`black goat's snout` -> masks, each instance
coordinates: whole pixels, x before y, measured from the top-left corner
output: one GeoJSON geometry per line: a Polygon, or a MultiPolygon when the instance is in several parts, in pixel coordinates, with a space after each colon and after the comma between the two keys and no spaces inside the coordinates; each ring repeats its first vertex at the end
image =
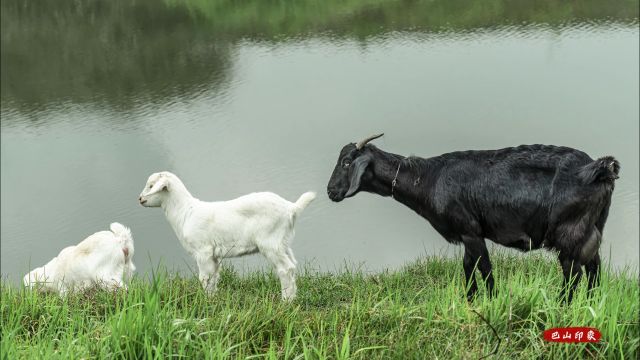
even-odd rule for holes
{"type": "Polygon", "coordinates": [[[327,193],[329,198],[333,200],[335,199],[338,193],[334,188],[330,188],[332,189],[327,189],[327,193]]]}
{"type": "Polygon", "coordinates": [[[327,192],[329,199],[335,202],[341,201],[344,198],[338,194],[340,194],[340,191],[335,189],[336,188],[330,188],[332,189],[328,189],[327,192]]]}

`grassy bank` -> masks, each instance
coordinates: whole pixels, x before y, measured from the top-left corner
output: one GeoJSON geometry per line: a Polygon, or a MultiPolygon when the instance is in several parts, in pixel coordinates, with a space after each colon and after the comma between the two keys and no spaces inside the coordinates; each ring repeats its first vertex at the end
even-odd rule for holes
{"type": "Polygon", "coordinates": [[[633,271],[620,273],[604,272],[601,286],[591,299],[587,297],[583,281],[571,306],[564,306],[556,301],[562,274],[556,263],[536,254],[516,257],[493,255],[496,281],[500,294],[493,301],[481,294],[473,304],[465,301],[460,259],[427,258],[414,263],[399,271],[370,274],[348,270],[335,274],[321,274],[302,271],[299,278],[299,297],[293,304],[279,302],[279,285],[272,273],[256,273],[240,276],[229,269],[224,270],[217,296],[207,299],[194,278],[180,278],[161,270],[155,273],[150,284],[137,277],[126,294],[91,290],[62,300],[54,295],[39,295],[2,282],[1,311],[2,359],[69,358],[116,358],[137,359],[176,356],[186,358],[265,358],[274,359],[319,358],[476,359],[491,352],[500,341],[497,358],[638,358],[640,343],[638,274],[633,271]],[[590,326],[600,329],[603,341],[595,344],[550,344],[541,339],[543,329],[559,326],[590,326]],[[476,312],[495,328],[497,335],[476,312]]]}

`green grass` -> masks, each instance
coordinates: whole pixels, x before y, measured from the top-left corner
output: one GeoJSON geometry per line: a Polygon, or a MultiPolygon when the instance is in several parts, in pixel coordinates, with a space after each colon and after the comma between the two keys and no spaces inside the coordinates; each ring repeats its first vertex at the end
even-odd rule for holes
{"type": "Polygon", "coordinates": [[[311,359],[324,358],[347,359],[476,359],[491,352],[499,341],[492,329],[476,313],[481,314],[495,329],[501,341],[496,359],[525,358],[594,358],[635,359],[639,356],[640,336],[637,269],[616,273],[604,271],[601,286],[589,299],[583,280],[572,305],[566,306],[557,301],[562,275],[557,263],[539,254],[516,256],[493,254],[497,288],[500,292],[496,298],[488,299],[482,291],[471,305],[465,301],[461,259],[425,258],[398,271],[369,274],[348,269],[332,274],[303,271],[298,278],[299,291],[297,300],[291,304],[279,302],[279,284],[273,274],[257,272],[242,276],[227,268],[223,272],[218,292],[213,298],[206,297],[195,278],[181,278],[164,270],[156,271],[151,281],[135,278],[127,293],[91,290],[62,299],[19,289],[3,280],[1,288],[1,311],[2,359],[109,358],[136,359],[167,358],[226,358],[311,359]],[[556,344],[543,341],[541,335],[544,329],[561,326],[591,326],[602,331],[602,342],[593,344],[556,344]]]}

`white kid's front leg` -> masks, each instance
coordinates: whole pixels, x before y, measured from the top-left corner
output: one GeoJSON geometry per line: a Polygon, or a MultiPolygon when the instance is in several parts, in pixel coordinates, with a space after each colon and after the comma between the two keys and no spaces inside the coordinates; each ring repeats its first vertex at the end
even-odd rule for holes
{"type": "Polygon", "coordinates": [[[113,277],[107,284],[109,289],[113,291],[115,291],[121,289],[127,290],[127,288],[126,284],[122,281],[122,279],[117,277],[113,277]]]}
{"type": "Polygon", "coordinates": [[[217,285],[219,272],[219,259],[213,257],[212,255],[207,256],[197,257],[196,259],[199,270],[199,279],[201,283],[203,288],[208,295],[213,295],[217,289],[217,285]]]}

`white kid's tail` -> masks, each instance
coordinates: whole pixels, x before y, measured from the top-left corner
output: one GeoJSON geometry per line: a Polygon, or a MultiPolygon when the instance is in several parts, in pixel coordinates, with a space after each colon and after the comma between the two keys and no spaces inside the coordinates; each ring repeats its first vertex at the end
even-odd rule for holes
{"type": "Polygon", "coordinates": [[[306,192],[301,195],[295,203],[297,209],[296,213],[298,213],[298,214],[308,206],[316,197],[316,193],[309,191],[311,192],[306,192]]]}

